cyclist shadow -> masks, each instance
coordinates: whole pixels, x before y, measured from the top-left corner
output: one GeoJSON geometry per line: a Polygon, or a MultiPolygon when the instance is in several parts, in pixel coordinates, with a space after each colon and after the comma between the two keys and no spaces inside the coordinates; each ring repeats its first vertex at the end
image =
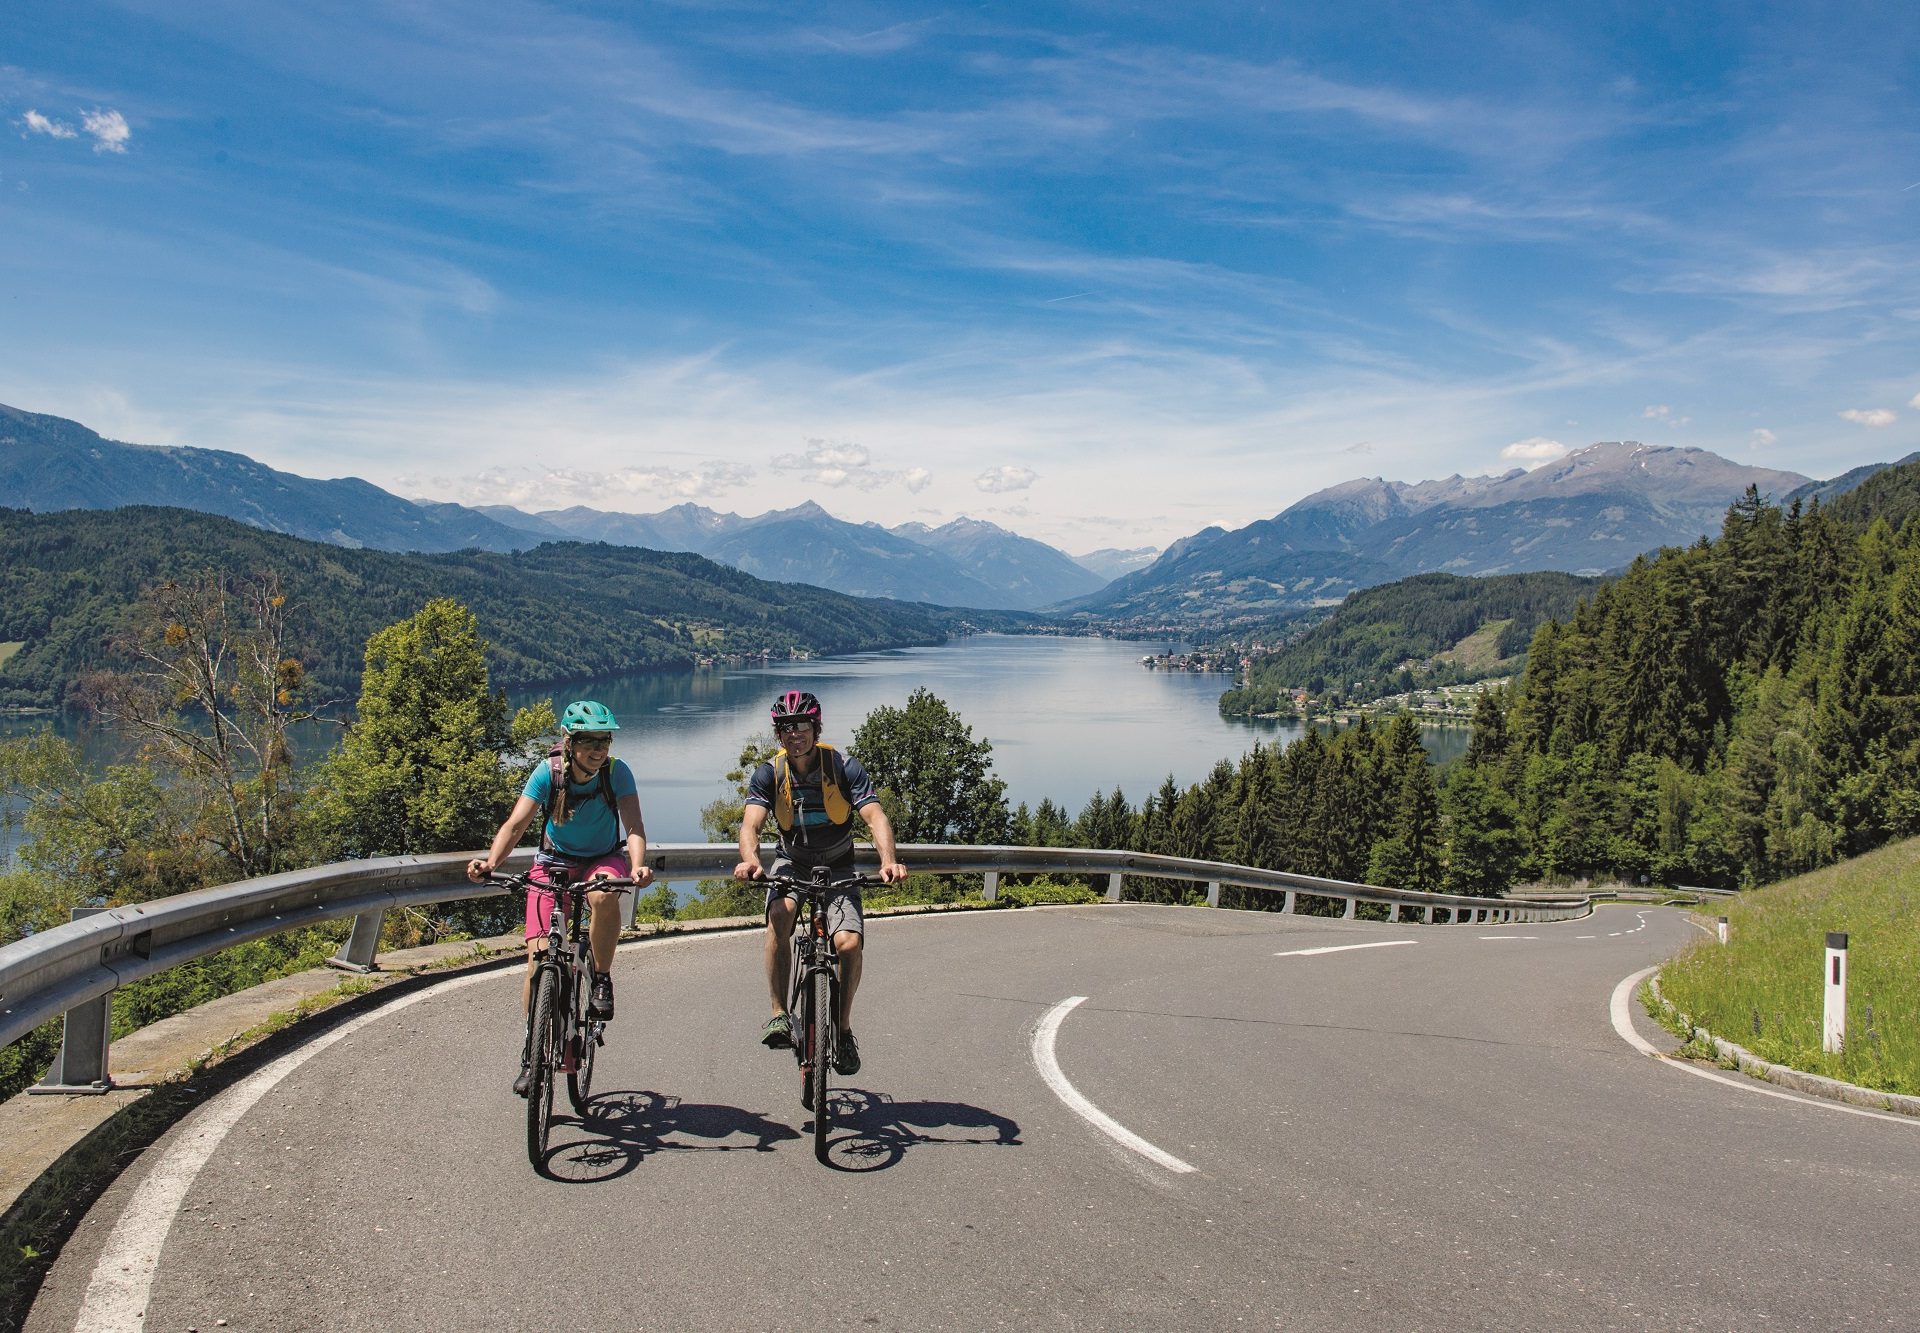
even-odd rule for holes
{"type": "Polygon", "coordinates": [[[899,1163],[909,1148],[931,1145],[1023,1146],[1018,1123],[1008,1117],[965,1103],[945,1101],[897,1101],[887,1095],[855,1088],[834,1088],[829,1092],[833,1121],[827,1149],[827,1166],[852,1173],[885,1170],[899,1163]]]}
{"type": "Polygon", "coordinates": [[[692,1103],[658,1092],[621,1090],[598,1094],[591,1099],[585,1117],[563,1117],[556,1111],[552,1139],[567,1135],[566,1141],[551,1141],[545,1162],[545,1174],[564,1183],[594,1183],[615,1179],[633,1170],[648,1156],[662,1151],[771,1152],[775,1143],[800,1137],[793,1128],[752,1112],[727,1105],[692,1103]]]}

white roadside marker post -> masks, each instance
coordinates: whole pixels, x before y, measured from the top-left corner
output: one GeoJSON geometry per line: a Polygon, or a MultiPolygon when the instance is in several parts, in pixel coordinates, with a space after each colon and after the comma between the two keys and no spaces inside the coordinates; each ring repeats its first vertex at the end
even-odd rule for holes
{"type": "Polygon", "coordinates": [[[1717,918],[1717,935],[1719,943],[1725,946],[1729,938],[1729,918],[1723,914],[1717,918]]]}
{"type": "Polygon", "coordinates": [[[1828,932],[1826,936],[1825,996],[1823,1032],[1823,1050],[1828,1053],[1839,1053],[1844,1045],[1846,1022],[1846,984],[1848,945],[1848,935],[1843,932],[1828,932]]]}

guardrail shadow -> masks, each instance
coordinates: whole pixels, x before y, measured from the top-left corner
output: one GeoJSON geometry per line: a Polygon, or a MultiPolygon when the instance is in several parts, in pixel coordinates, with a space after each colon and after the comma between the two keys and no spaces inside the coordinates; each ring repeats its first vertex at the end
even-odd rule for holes
{"type": "Polygon", "coordinates": [[[584,1117],[563,1116],[556,1107],[553,1137],[568,1134],[566,1141],[550,1143],[544,1174],[563,1183],[588,1184],[615,1179],[633,1170],[650,1154],[669,1151],[731,1152],[743,1151],[770,1152],[776,1142],[800,1138],[797,1130],[759,1114],[728,1105],[690,1102],[654,1091],[618,1090],[594,1095],[584,1117]]]}
{"type": "Polygon", "coordinates": [[[929,1145],[1023,1146],[1018,1123],[1010,1118],[966,1103],[947,1101],[898,1101],[884,1094],[850,1087],[830,1089],[834,1136],[829,1140],[827,1165],[839,1171],[858,1172],[885,1170],[897,1164],[909,1149],[929,1145]]]}

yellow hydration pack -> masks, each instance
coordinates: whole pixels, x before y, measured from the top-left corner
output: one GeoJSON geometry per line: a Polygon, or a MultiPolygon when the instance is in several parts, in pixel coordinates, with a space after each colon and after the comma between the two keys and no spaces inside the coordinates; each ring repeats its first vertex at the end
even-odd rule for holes
{"type": "MultiPolygon", "coordinates": [[[[831,822],[836,826],[850,826],[853,810],[846,789],[844,767],[834,747],[816,742],[815,750],[820,756],[821,789],[824,807],[831,822]]],[[[784,831],[794,828],[795,810],[792,779],[786,750],[782,747],[772,759],[776,787],[774,813],[777,824],[784,831]]]]}

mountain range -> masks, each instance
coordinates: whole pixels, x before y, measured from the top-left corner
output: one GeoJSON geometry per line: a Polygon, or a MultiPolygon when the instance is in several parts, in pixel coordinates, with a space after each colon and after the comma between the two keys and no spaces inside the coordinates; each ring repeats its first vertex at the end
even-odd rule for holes
{"type": "Polygon", "coordinates": [[[978,519],[961,518],[940,527],[846,523],[812,502],[755,516],[721,513],[690,502],[645,515],[576,507],[539,511],[409,501],[358,479],[316,480],[281,472],[234,452],[115,443],[72,421],[0,406],[0,503],[40,511],[161,503],[226,516],[265,530],[341,546],[430,553],[472,549],[510,553],[558,540],[691,552],[770,581],[807,583],[850,595],[994,610],[1046,610],[1082,621],[1232,624],[1280,619],[1338,603],[1354,590],[1426,572],[1481,575],[1550,570],[1589,575],[1624,568],[1637,554],[1717,532],[1726,507],[1750,485],[1777,501],[1840,495],[1887,465],[1871,465],[1821,483],[1788,471],[1745,466],[1700,449],[1621,442],[1596,443],[1531,470],[1407,483],[1363,477],[1320,490],[1274,516],[1233,530],[1210,526],[1165,548],[1105,549],[1078,558],[978,519]]]}
{"type": "Polygon", "coordinates": [[[1152,564],[1062,608],[1085,619],[1256,621],[1284,618],[1315,607],[1337,604],[1351,592],[1422,572],[1487,575],[1549,570],[1591,575],[1621,569],[1640,553],[1717,532],[1728,505],[1751,485],[1776,500],[1810,483],[1798,473],[1740,465],[1704,450],[1626,442],[1599,442],[1529,471],[1408,483],[1375,478],[1351,480],[1310,495],[1276,516],[1230,531],[1212,527],[1173,544],[1152,564]]]}
{"type": "Polygon", "coordinates": [[[938,528],[847,523],[812,503],[748,518],[686,503],[654,514],[609,513],[580,507],[529,514],[516,508],[411,502],[357,478],[316,480],[273,469],[241,454],[182,446],[146,446],[109,441],[77,422],[0,405],[0,504],[44,512],[158,504],[220,515],[272,532],[345,547],[416,553],[526,550],[548,541],[585,541],[696,553],[770,581],[809,583],[849,595],[1000,610],[1032,609],[1098,590],[1107,581],[1054,548],[982,521],[962,518],[938,528]]]}

